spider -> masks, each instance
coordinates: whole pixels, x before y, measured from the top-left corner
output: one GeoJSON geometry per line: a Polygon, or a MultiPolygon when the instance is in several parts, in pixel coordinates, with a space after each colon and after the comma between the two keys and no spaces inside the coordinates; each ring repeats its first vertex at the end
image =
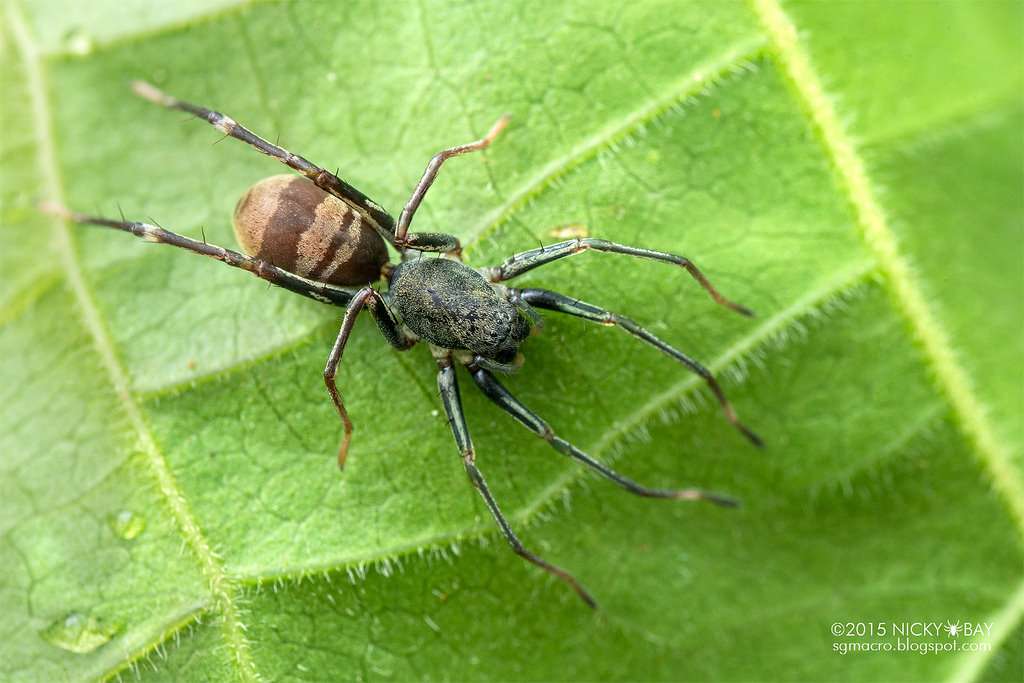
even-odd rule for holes
{"type": "Polygon", "coordinates": [[[754,445],[762,446],[760,438],[740,421],[715,378],[705,367],[628,318],[584,301],[545,289],[508,287],[502,283],[553,261],[591,250],[661,261],[684,269],[717,303],[748,317],[754,313],[722,296],[689,258],[589,237],[580,237],[516,254],[494,267],[472,268],[462,263],[459,239],[449,234],[409,231],[413,216],[446,160],[488,147],[510,121],[503,115],[482,139],[443,150],[434,155],[396,222],[381,206],[334,174],[262,138],[224,114],[169,96],[148,83],[135,81],[134,93],[162,107],[186,112],[279,161],[299,174],[275,175],[256,183],[241,197],[234,211],[233,226],[244,254],[190,238],[150,224],[85,215],[48,202],[41,209],[64,220],[121,230],[151,242],[167,244],[217,259],[298,294],[346,309],[323,373],[324,382],[344,428],[337,461],[343,468],[354,428],[334,379],[358,314],[368,309],[387,343],[403,351],[424,340],[438,366],[437,385],[450,428],[469,477],[514,552],[569,585],[590,607],[597,607],[594,598],[571,573],[542,559],[523,545],[504,516],[480,471],[460,399],[455,366],[462,365],[488,399],[562,454],[575,459],[635,495],[654,498],[707,501],[730,508],[738,503],[726,496],[694,488],[671,490],[644,487],[601,463],[555,433],[547,422],[514,397],[493,375],[516,371],[523,361],[518,348],[541,322],[537,309],[551,310],[607,326],[617,326],[682,364],[706,383],[728,420],[754,445]],[[398,264],[389,263],[388,244],[401,255],[398,264]],[[438,258],[413,258],[427,252],[436,253],[438,258]],[[388,289],[373,287],[382,280],[388,289]]]}

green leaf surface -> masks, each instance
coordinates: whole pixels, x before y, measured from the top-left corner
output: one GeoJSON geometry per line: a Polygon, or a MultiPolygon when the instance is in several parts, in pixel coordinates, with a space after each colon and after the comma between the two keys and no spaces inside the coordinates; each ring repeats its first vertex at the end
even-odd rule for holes
{"type": "Polygon", "coordinates": [[[150,3],[4,4],[2,66],[0,347],[3,411],[0,456],[0,680],[74,681],[127,675],[146,680],[791,680],[1012,681],[1024,678],[1024,459],[1022,413],[1024,170],[1024,19],[1019,2],[818,2],[458,3],[175,3],[150,12],[150,3]],[[396,212],[434,151],[478,137],[504,111],[514,122],[489,150],[448,163],[417,216],[417,229],[457,233],[473,266],[556,240],[559,225],[584,224],[591,235],[692,256],[724,292],[759,312],[753,321],[729,314],[676,269],[593,253],[529,273],[523,280],[622,311],[714,368],[739,411],[769,444],[758,453],[726,424],[699,380],[622,332],[550,314],[508,387],[566,438],[636,479],[655,486],[696,485],[741,497],[741,510],[639,499],[583,472],[502,414],[460,377],[480,467],[527,546],[579,576],[602,605],[593,613],[563,586],[511,554],[465,476],[438,400],[428,351],[393,352],[366,319],[358,323],[339,378],[357,430],[344,474],[333,463],[341,429],[319,376],[341,312],[265,286],[217,263],[99,230],[64,225],[34,211],[40,196],[95,213],[153,219],[170,229],[231,246],[230,210],[245,187],[280,168],[212,129],[132,97],[126,84],[137,77],[222,111],[341,175],[396,212]],[[837,644],[898,642],[890,636],[834,637],[833,623],[988,622],[988,635],[910,639],[953,645],[942,652],[837,652],[837,644]]]}

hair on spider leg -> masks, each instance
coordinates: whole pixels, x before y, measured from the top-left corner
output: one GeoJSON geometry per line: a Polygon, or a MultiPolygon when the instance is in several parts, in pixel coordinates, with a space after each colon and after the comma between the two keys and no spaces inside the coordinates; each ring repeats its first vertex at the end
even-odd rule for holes
{"type": "Polygon", "coordinates": [[[585,465],[634,495],[675,500],[701,500],[730,508],[737,504],[731,497],[697,488],[657,489],[642,486],[596,460],[558,436],[548,424],[501,387],[491,373],[514,370],[522,360],[520,347],[542,321],[534,307],[619,327],[646,344],[656,347],[706,382],[731,425],[756,444],[761,440],[742,423],[712,374],[706,368],[627,318],[575,297],[538,289],[519,289],[503,284],[533,269],[588,251],[629,256],[681,266],[720,305],[748,316],[751,311],[723,297],[689,258],[583,235],[548,245],[518,219],[512,224],[528,233],[540,246],[515,254],[497,265],[475,269],[460,262],[461,245],[455,235],[409,231],[418,208],[444,163],[457,156],[487,148],[509,122],[503,114],[481,139],[441,150],[432,157],[397,219],[335,173],[281,147],[279,134],[273,144],[221,112],[169,96],[151,84],[136,80],[132,91],[150,102],[203,120],[224,134],[287,166],[295,175],[277,175],[257,182],[237,201],[232,222],[241,252],[208,243],[204,226],[200,226],[201,241],[169,231],[150,218],[151,223],[130,222],[118,206],[121,221],[74,212],[51,202],[42,202],[39,209],[62,220],[127,232],[147,241],[165,244],[222,262],[296,294],[345,310],[323,371],[323,381],[343,428],[337,456],[339,466],[344,464],[354,429],[335,379],[358,314],[368,311],[385,341],[396,350],[405,350],[422,341],[428,344],[437,365],[437,391],[467,476],[513,552],[570,587],[590,607],[597,603],[572,574],[529,551],[516,535],[484,480],[485,458],[476,456],[456,378],[456,365],[466,365],[479,391],[559,452],[585,465]],[[389,262],[389,245],[400,253],[396,263],[389,262]]]}
{"type": "Polygon", "coordinates": [[[194,117],[187,115],[179,117],[177,122],[180,128],[185,129],[186,127],[190,127],[194,125],[194,117]]]}

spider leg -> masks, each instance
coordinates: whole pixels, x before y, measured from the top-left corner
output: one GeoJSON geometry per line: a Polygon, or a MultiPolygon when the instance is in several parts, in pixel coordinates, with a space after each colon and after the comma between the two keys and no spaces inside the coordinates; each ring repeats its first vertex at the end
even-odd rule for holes
{"type": "Polygon", "coordinates": [[[424,233],[407,236],[411,222],[425,195],[433,183],[443,163],[452,157],[484,149],[493,141],[508,124],[510,118],[504,114],[493,125],[489,132],[482,138],[476,141],[442,150],[432,157],[411,196],[401,212],[394,235],[395,243],[400,246],[412,246],[418,249],[429,247],[431,251],[459,251],[459,241],[453,237],[436,233],[424,233]],[[448,238],[447,244],[442,238],[448,238]]]}
{"type": "Polygon", "coordinates": [[[631,493],[644,497],[681,500],[705,500],[725,507],[735,507],[739,504],[733,499],[716,493],[695,489],[653,489],[641,485],[599,462],[572,444],[559,437],[544,420],[518,400],[484,368],[470,368],[474,380],[485,396],[515,419],[544,440],[556,450],[583,463],[596,471],[602,476],[614,482],[631,493]]]}
{"type": "Polygon", "coordinates": [[[324,303],[347,306],[353,297],[352,292],[338,287],[305,279],[262,260],[253,258],[203,241],[198,241],[150,224],[105,218],[74,212],[56,204],[45,203],[39,206],[43,212],[61,219],[81,224],[93,225],[116,229],[132,234],[146,241],[167,244],[213,258],[232,266],[245,270],[273,284],[324,303]]]}
{"type": "Polygon", "coordinates": [[[670,357],[681,363],[704,380],[718,401],[725,416],[744,436],[756,446],[763,447],[763,442],[759,436],[740,421],[735,410],[729,401],[715,378],[710,371],[681,351],[666,343],[630,319],[588,303],[548,290],[532,288],[514,290],[513,295],[518,296],[532,306],[568,314],[605,325],[620,327],[632,335],[657,348],[670,357]]]}
{"type": "Polygon", "coordinates": [[[345,463],[353,429],[352,423],[336,384],[336,375],[349,337],[359,314],[364,307],[369,308],[383,336],[393,347],[403,350],[412,346],[414,341],[406,337],[397,321],[390,312],[381,294],[370,287],[364,287],[355,294],[345,313],[338,335],[329,355],[323,374],[325,384],[343,424],[344,434],[337,456],[339,468],[343,468],[345,463]]]}
{"type": "Polygon", "coordinates": [[[570,573],[544,560],[524,547],[504,516],[489,489],[483,476],[475,462],[475,453],[462,408],[455,370],[449,359],[439,359],[438,387],[454,438],[462,456],[465,468],[471,481],[479,492],[501,531],[514,552],[526,560],[555,576],[569,585],[589,607],[596,608],[597,604],[593,598],[570,573]]]}
{"type": "Polygon", "coordinates": [[[370,223],[387,242],[394,245],[394,219],[378,205],[361,192],[332,173],[289,151],[260,137],[227,115],[168,95],[147,82],[133,81],[132,88],[135,94],[162,107],[183,111],[207,122],[226,135],[242,141],[264,154],[277,160],[311,180],[324,191],[359,209],[368,218],[370,223]]]}
{"type": "Polygon", "coordinates": [[[499,282],[511,279],[537,267],[542,266],[559,259],[591,250],[621,254],[661,261],[673,264],[683,268],[700,284],[717,303],[750,318],[755,314],[749,308],[735,303],[721,295],[693,262],[684,257],[668,253],[620,244],[601,239],[589,238],[578,238],[515,254],[498,266],[489,269],[489,279],[493,282],[499,282]]]}

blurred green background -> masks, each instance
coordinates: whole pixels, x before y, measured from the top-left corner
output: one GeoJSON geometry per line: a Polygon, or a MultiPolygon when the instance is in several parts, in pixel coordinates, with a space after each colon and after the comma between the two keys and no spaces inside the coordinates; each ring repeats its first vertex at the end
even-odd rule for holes
{"type": "Polygon", "coordinates": [[[0,679],[13,681],[148,680],[683,680],[1024,681],[1023,399],[1024,5],[1018,2],[346,2],[4,2],[0,284],[0,679]],[[128,237],[61,224],[33,209],[42,197],[88,212],[157,220],[165,227],[231,247],[230,210],[246,187],[280,167],[201,123],[133,98],[127,84],[136,77],[223,112],[340,174],[396,213],[435,151],[478,137],[502,111],[513,123],[490,150],[448,163],[417,216],[417,228],[458,234],[475,266],[557,239],[559,225],[584,224],[591,235],[692,256],[724,292],[760,313],[747,321],[713,305],[690,280],[671,268],[595,253],[558,263],[522,279],[622,311],[710,365],[768,449],[757,453],[729,428],[700,384],[675,364],[620,332],[550,315],[509,387],[567,438],[650,486],[695,485],[735,494],[745,503],[740,511],[636,499],[568,462],[484,401],[463,375],[463,392],[482,470],[527,545],[578,575],[602,605],[598,612],[508,551],[467,480],[440,410],[428,351],[392,352],[366,319],[358,323],[340,378],[357,429],[344,475],[333,464],[340,430],[319,376],[341,312],[259,284],[245,273],[128,237]],[[892,623],[990,624],[981,634],[943,631],[907,641],[940,652],[840,652],[850,646],[898,647],[892,623]],[[859,635],[833,625],[882,624],[889,634],[859,635]]]}

